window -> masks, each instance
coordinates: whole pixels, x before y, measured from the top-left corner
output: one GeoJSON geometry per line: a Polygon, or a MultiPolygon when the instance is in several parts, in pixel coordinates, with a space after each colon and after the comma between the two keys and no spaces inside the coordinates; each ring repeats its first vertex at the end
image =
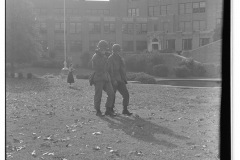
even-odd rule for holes
{"type": "Polygon", "coordinates": [[[200,2],[200,13],[201,13],[205,12],[206,8],[206,2],[200,2]]]}
{"type": "Polygon", "coordinates": [[[184,14],[185,12],[185,4],[179,4],[179,14],[184,14]]]}
{"type": "Polygon", "coordinates": [[[81,40],[71,40],[70,43],[70,51],[73,52],[78,52],[82,51],[82,44],[81,40]]]}
{"type": "Polygon", "coordinates": [[[208,38],[200,38],[199,41],[199,46],[203,46],[209,44],[210,39],[208,38]]]}
{"type": "Polygon", "coordinates": [[[81,33],[81,23],[70,23],[69,28],[70,26],[70,33],[81,33]]]}
{"type": "Polygon", "coordinates": [[[190,21],[186,21],[184,22],[180,22],[179,25],[179,31],[189,32],[192,31],[192,23],[190,21]]]}
{"type": "Polygon", "coordinates": [[[125,34],[133,34],[134,31],[133,27],[133,23],[124,23],[122,27],[122,32],[125,34]]]}
{"type": "Polygon", "coordinates": [[[55,25],[55,32],[63,33],[64,31],[64,23],[62,22],[56,22],[55,25]]]}
{"type": "Polygon", "coordinates": [[[64,50],[64,44],[63,40],[55,40],[55,45],[54,45],[56,50],[64,50]]]}
{"type": "Polygon", "coordinates": [[[148,9],[148,16],[153,17],[159,16],[160,14],[160,10],[159,6],[149,6],[148,9]]]}
{"type": "Polygon", "coordinates": [[[136,41],[136,50],[138,51],[142,51],[147,50],[147,41],[136,41]]]}
{"type": "Polygon", "coordinates": [[[167,6],[166,5],[162,5],[161,7],[160,5],[160,14],[162,15],[166,15],[167,13],[167,6]]]}
{"type": "Polygon", "coordinates": [[[161,5],[160,8],[160,15],[164,15],[171,14],[171,5],[161,5]]]}
{"type": "Polygon", "coordinates": [[[187,14],[192,13],[192,3],[183,3],[179,4],[179,14],[187,14]]]}
{"type": "Polygon", "coordinates": [[[197,31],[202,30],[200,31],[206,30],[206,21],[193,21],[193,30],[195,31],[197,31]]]}
{"type": "Polygon", "coordinates": [[[205,12],[206,4],[206,2],[194,2],[193,5],[193,13],[201,13],[205,12]]]}
{"type": "Polygon", "coordinates": [[[175,39],[171,39],[167,40],[167,49],[170,50],[175,50],[175,39]]]}
{"type": "Polygon", "coordinates": [[[140,23],[136,24],[136,30],[137,34],[143,34],[147,33],[147,24],[145,23],[140,23]]]}
{"type": "Polygon", "coordinates": [[[128,51],[133,51],[134,49],[133,45],[133,41],[123,41],[123,51],[130,52],[128,51]]]}
{"type": "Polygon", "coordinates": [[[93,40],[95,41],[90,41],[89,44],[89,50],[91,51],[95,51],[97,45],[99,41],[97,40],[93,40]]]}
{"type": "Polygon", "coordinates": [[[115,33],[116,32],[115,25],[114,23],[105,23],[104,26],[104,33],[115,33]]]}
{"type": "Polygon", "coordinates": [[[139,16],[139,9],[137,8],[131,8],[133,9],[128,9],[128,16],[130,17],[139,16]]]}
{"type": "Polygon", "coordinates": [[[192,48],[192,39],[183,39],[182,42],[182,46],[183,50],[191,50],[192,48]]]}
{"type": "Polygon", "coordinates": [[[101,26],[100,22],[95,22],[93,23],[89,23],[89,33],[92,34],[101,34],[101,26]]]}

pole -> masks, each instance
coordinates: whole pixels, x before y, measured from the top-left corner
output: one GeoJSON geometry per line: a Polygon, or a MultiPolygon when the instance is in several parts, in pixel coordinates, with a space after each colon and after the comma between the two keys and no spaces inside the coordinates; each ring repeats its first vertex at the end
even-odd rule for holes
{"type": "Polygon", "coordinates": [[[67,60],[66,49],[66,15],[65,11],[66,13],[65,9],[66,11],[65,4],[65,0],[64,1],[64,59],[65,57],[64,64],[64,68],[61,70],[69,70],[67,69],[67,65],[66,58],[67,60]]]}

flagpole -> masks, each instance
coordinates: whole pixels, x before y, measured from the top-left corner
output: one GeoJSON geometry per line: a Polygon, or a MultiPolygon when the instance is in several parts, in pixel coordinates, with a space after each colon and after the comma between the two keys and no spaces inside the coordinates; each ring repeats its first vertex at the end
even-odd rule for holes
{"type": "Polygon", "coordinates": [[[61,70],[68,70],[67,65],[66,58],[67,60],[66,49],[66,13],[65,9],[66,11],[65,4],[65,0],[64,1],[64,68],[61,70]]]}

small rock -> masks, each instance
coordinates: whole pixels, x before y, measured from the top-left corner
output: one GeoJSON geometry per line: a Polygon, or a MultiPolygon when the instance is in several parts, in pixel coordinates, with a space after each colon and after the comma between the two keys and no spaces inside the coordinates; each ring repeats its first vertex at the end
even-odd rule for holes
{"type": "Polygon", "coordinates": [[[54,152],[50,153],[47,154],[49,155],[53,155],[54,157],[54,152]]]}
{"type": "Polygon", "coordinates": [[[112,149],[112,147],[105,147],[108,149],[112,149]]]}
{"type": "Polygon", "coordinates": [[[31,154],[35,159],[37,157],[35,149],[31,154]]]}
{"type": "Polygon", "coordinates": [[[100,150],[100,147],[99,146],[95,146],[94,148],[93,146],[93,150],[100,150]]]}
{"type": "Polygon", "coordinates": [[[95,135],[101,135],[103,133],[99,132],[95,132],[91,134],[95,135]]]}
{"type": "Polygon", "coordinates": [[[121,141],[122,140],[117,140],[116,143],[120,143],[121,141]]]}
{"type": "Polygon", "coordinates": [[[120,155],[118,150],[110,150],[109,152],[116,155],[116,156],[120,156],[120,155]]]}
{"type": "Polygon", "coordinates": [[[201,154],[196,154],[195,157],[201,157],[201,154]]]}

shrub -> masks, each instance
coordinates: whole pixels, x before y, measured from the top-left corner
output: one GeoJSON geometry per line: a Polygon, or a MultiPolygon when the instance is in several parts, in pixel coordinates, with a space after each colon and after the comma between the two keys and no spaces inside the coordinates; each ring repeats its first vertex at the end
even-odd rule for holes
{"type": "Polygon", "coordinates": [[[18,74],[18,78],[21,79],[23,78],[23,75],[20,71],[18,74]]]}
{"type": "Polygon", "coordinates": [[[176,67],[174,68],[175,74],[177,77],[183,77],[181,78],[186,77],[187,77],[191,75],[191,73],[189,69],[185,66],[184,65],[182,66],[176,67]]]}
{"type": "Polygon", "coordinates": [[[204,76],[206,75],[206,70],[203,65],[204,64],[196,64],[196,65],[192,73],[193,76],[201,76],[199,77],[204,76]]]}
{"type": "Polygon", "coordinates": [[[147,63],[147,61],[145,57],[144,56],[140,56],[136,58],[135,61],[134,69],[136,69],[133,71],[141,72],[145,71],[145,67],[147,63]]]}
{"type": "Polygon", "coordinates": [[[159,64],[161,65],[156,65],[153,67],[153,71],[155,76],[164,77],[168,76],[168,71],[169,73],[168,67],[165,65],[159,64]]]}
{"type": "Polygon", "coordinates": [[[76,79],[88,79],[90,75],[76,75],[76,79]]]}
{"type": "Polygon", "coordinates": [[[137,81],[141,82],[143,84],[156,84],[156,81],[154,77],[149,75],[145,73],[141,73],[137,74],[137,75],[135,79],[137,81]]]}
{"type": "Polygon", "coordinates": [[[27,75],[27,79],[31,79],[32,77],[32,73],[28,73],[27,75]]]}
{"type": "Polygon", "coordinates": [[[135,59],[132,55],[131,57],[126,57],[125,59],[125,63],[127,70],[131,71],[135,71],[135,59]]]}
{"type": "Polygon", "coordinates": [[[145,67],[145,73],[152,75],[154,74],[153,67],[155,66],[150,62],[148,62],[145,67]]]}
{"type": "Polygon", "coordinates": [[[91,58],[91,56],[89,52],[84,52],[84,53],[80,55],[81,63],[81,67],[86,68],[88,68],[90,66],[88,65],[91,58]]]}
{"type": "Polygon", "coordinates": [[[136,77],[138,73],[128,72],[127,71],[126,77],[127,75],[127,80],[130,81],[135,81],[136,77]]]}
{"type": "Polygon", "coordinates": [[[163,64],[163,60],[161,56],[158,54],[154,54],[150,56],[149,57],[149,61],[154,65],[163,64]]]}
{"type": "Polygon", "coordinates": [[[195,62],[192,58],[188,58],[186,59],[180,63],[180,66],[185,66],[189,71],[189,76],[195,76],[199,77],[207,75],[206,74],[206,70],[203,65],[203,64],[195,62]]]}

